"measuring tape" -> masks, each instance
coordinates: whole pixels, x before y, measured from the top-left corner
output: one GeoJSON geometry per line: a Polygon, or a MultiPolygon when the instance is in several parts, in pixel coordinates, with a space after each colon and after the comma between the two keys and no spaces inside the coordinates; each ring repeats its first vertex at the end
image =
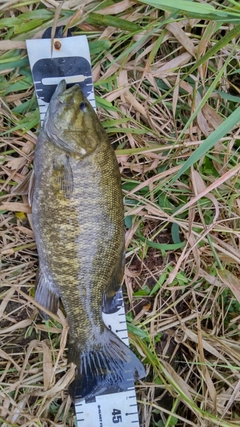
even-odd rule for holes
{"type": "Polygon", "coordinates": [[[86,36],[77,36],[73,37],[67,37],[56,40],[53,46],[53,51],[51,56],[51,39],[35,39],[26,41],[28,54],[34,82],[40,113],[41,125],[43,122],[45,114],[52,95],[58,83],[64,78],[69,86],[77,83],[94,108],[96,108],[91,71],[90,54],[86,36]],[[77,46],[81,54],[76,55],[77,46]],[[55,49],[55,44],[59,48],[55,49]]]}
{"type": "MultiPolygon", "coordinates": [[[[43,123],[44,117],[48,107],[49,102],[57,84],[64,78],[68,85],[78,84],[94,108],[96,108],[91,71],[90,53],[86,36],[76,36],[54,39],[52,57],[51,54],[51,39],[39,39],[27,40],[27,49],[35,87],[40,113],[41,124],[43,123]]],[[[110,388],[103,394],[88,400],[76,398],[74,403],[77,423],[77,427],[111,427],[117,424],[127,427],[134,426],[139,427],[139,423],[135,389],[133,376],[131,372],[127,382],[126,390],[119,392],[113,392],[110,388]]],[[[129,345],[125,312],[123,300],[122,291],[120,290],[114,299],[114,304],[111,305],[111,312],[102,313],[104,323],[127,345],[129,345]]]]}

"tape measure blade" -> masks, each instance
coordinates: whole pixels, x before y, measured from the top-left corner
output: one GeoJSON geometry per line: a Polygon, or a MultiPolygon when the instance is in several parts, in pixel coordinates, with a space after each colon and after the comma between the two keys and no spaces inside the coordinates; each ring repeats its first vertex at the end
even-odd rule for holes
{"type": "Polygon", "coordinates": [[[117,294],[116,303],[116,309],[109,313],[102,312],[102,317],[104,322],[106,326],[110,329],[127,345],[129,345],[129,341],[127,327],[125,311],[123,299],[122,289],[120,289],[117,294]]]}
{"type": "Polygon", "coordinates": [[[117,424],[121,425],[125,427],[135,426],[135,427],[139,426],[139,422],[138,413],[135,390],[133,387],[124,392],[111,394],[107,394],[100,396],[96,396],[95,402],[87,403],[84,401],[76,401],[75,404],[77,427],[91,427],[95,426],[108,427],[113,427],[117,424]]]}
{"type": "Polygon", "coordinates": [[[50,100],[58,83],[64,78],[68,85],[78,84],[91,104],[96,110],[96,105],[92,80],[90,54],[88,43],[86,36],[74,36],[76,37],[63,38],[58,40],[61,46],[58,50],[54,48],[51,56],[51,39],[38,39],[26,41],[28,54],[34,82],[35,90],[39,107],[41,114],[41,125],[50,100]],[[76,56],[76,46],[79,46],[79,54],[76,56]]]}

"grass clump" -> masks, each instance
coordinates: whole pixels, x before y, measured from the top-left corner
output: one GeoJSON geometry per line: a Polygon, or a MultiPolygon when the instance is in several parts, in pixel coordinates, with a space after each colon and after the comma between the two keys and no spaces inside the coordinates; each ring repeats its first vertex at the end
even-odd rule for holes
{"type": "MultiPolygon", "coordinates": [[[[58,23],[72,29],[73,35],[86,34],[89,40],[99,116],[116,150],[121,171],[125,208],[127,259],[124,290],[131,343],[146,365],[147,377],[137,387],[141,427],[182,426],[215,426],[232,427],[240,424],[239,380],[240,356],[239,350],[240,264],[239,240],[240,236],[239,121],[240,106],[239,49],[240,10],[237,2],[230,0],[221,2],[179,1],[178,10],[174,1],[82,1],[64,1],[58,19],[58,23]]],[[[42,324],[37,314],[37,305],[34,301],[34,283],[37,266],[37,256],[31,224],[31,212],[26,196],[11,195],[11,191],[31,170],[39,123],[39,115],[24,40],[39,36],[52,25],[59,2],[54,0],[34,1],[3,1],[0,6],[0,70],[1,118],[0,160],[1,284],[0,419],[3,426],[74,426],[74,417],[66,389],[75,372],[67,364],[67,325],[64,315],[54,316],[50,324],[42,324]]]]}

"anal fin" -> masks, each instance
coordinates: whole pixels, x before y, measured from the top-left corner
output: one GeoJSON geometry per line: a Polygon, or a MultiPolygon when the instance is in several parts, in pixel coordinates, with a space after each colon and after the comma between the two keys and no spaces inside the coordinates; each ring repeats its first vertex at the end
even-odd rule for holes
{"type": "Polygon", "coordinates": [[[103,295],[102,306],[102,311],[107,314],[110,314],[115,312],[119,310],[119,300],[121,297],[121,293],[120,291],[123,278],[125,262],[125,252],[123,249],[122,255],[119,259],[119,261],[116,266],[112,275],[111,280],[105,291],[103,295]]]}
{"type": "MultiPolygon", "coordinates": [[[[50,284],[46,279],[41,271],[42,270],[39,270],[36,281],[36,285],[35,298],[36,302],[43,306],[45,308],[50,311],[54,314],[56,314],[58,309],[59,303],[59,298],[57,294],[52,290],[52,286],[50,284]]],[[[40,314],[43,319],[48,319],[49,317],[43,310],[39,310],[40,314]]]]}
{"type": "Polygon", "coordinates": [[[102,307],[102,311],[106,314],[111,314],[115,313],[120,309],[122,302],[122,297],[121,286],[119,286],[117,291],[113,294],[110,294],[110,295],[106,293],[103,294],[102,307]]]}

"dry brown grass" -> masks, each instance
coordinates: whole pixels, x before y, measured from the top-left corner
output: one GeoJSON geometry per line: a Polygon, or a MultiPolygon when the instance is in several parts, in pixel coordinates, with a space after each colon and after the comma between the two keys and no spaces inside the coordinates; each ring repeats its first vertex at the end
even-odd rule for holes
{"type": "MultiPolygon", "coordinates": [[[[122,176],[126,215],[127,264],[125,278],[126,307],[132,344],[146,365],[148,376],[137,387],[141,426],[194,426],[203,427],[218,426],[231,427],[240,425],[240,352],[239,348],[240,260],[239,127],[234,126],[198,159],[193,160],[190,169],[173,182],[182,165],[231,114],[239,104],[239,33],[235,24],[219,23],[213,20],[179,16],[169,19],[169,14],[138,2],[125,0],[100,10],[99,24],[93,20],[101,1],[64,1],[58,22],[75,26],[74,33],[86,33],[91,43],[93,71],[100,117],[116,149],[122,176]],[[139,26],[128,30],[123,27],[126,21],[139,26]],[[109,47],[104,50],[103,45],[110,42],[109,47]]],[[[73,367],[67,365],[67,324],[62,310],[46,324],[41,322],[34,298],[34,283],[38,260],[31,225],[31,211],[26,196],[11,195],[12,188],[24,179],[32,165],[34,149],[37,138],[38,113],[26,57],[25,38],[40,37],[44,29],[51,25],[58,2],[54,0],[21,3],[17,1],[0,2],[1,19],[9,19],[1,25],[0,56],[1,127],[0,212],[1,265],[0,312],[1,316],[0,385],[0,420],[3,427],[32,426],[53,427],[74,426],[74,418],[66,388],[75,374],[73,367]],[[41,8],[50,14],[40,21],[25,13],[41,8]],[[17,17],[27,27],[11,26],[17,17]]]]}

